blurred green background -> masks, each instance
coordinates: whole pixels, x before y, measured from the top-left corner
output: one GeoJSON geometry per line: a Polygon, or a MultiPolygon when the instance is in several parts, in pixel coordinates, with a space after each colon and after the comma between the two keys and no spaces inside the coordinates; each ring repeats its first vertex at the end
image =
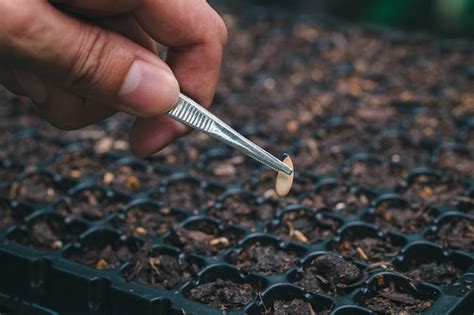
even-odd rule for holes
{"type": "Polygon", "coordinates": [[[396,28],[410,30],[421,30],[431,33],[438,34],[444,37],[461,37],[474,39],[474,0],[220,0],[233,5],[254,4],[268,6],[278,6],[290,11],[332,16],[355,22],[384,25],[396,28]]]}

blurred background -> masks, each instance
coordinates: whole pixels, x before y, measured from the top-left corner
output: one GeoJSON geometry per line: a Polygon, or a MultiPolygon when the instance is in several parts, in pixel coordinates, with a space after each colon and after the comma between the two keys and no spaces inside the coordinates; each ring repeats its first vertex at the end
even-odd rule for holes
{"type": "Polygon", "coordinates": [[[419,30],[445,37],[460,37],[474,39],[474,0],[360,0],[356,1],[350,0],[222,0],[213,2],[225,3],[242,8],[246,5],[254,4],[271,7],[280,7],[298,13],[303,13],[332,16],[340,19],[363,24],[373,24],[408,30],[419,30]]]}

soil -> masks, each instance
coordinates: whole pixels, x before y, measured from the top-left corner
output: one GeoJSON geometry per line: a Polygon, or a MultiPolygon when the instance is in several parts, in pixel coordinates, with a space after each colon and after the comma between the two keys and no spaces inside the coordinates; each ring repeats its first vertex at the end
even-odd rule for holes
{"type": "Polygon", "coordinates": [[[58,189],[58,185],[53,180],[52,176],[42,173],[32,173],[22,179],[16,180],[10,185],[9,198],[11,198],[23,202],[34,204],[46,204],[58,199],[64,195],[63,190],[58,189]]]}
{"type": "Polygon", "coordinates": [[[392,137],[386,136],[381,138],[380,142],[379,142],[369,151],[393,163],[400,163],[404,165],[409,169],[413,169],[417,166],[426,165],[431,157],[432,151],[428,148],[410,143],[409,142],[398,137],[392,137]]]}
{"type": "Polygon", "coordinates": [[[268,275],[282,273],[286,271],[292,267],[300,257],[299,255],[292,251],[279,249],[271,245],[264,245],[259,242],[254,243],[254,244],[247,246],[238,254],[232,253],[229,258],[235,265],[249,272],[254,272],[268,275]]]}
{"type": "Polygon", "coordinates": [[[303,300],[299,299],[295,299],[290,301],[280,300],[275,300],[269,309],[266,305],[264,312],[261,314],[268,315],[324,315],[329,314],[329,310],[316,311],[312,304],[303,300]]]}
{"type": "Polygon", "coordinates": [[[415,281],[424,281],[439,285],[448,285],[459,279],[463,275],[463,271],[450,263],[445,263],[433,262],[431,263],[417,264],[413,263],[410,270],[403,272],[406,276],[415,281]]]}
{"type": "Polygon", "coordinates": [[[224,192],[224,188],[220,186],[209,184],[204,188],[199,180],[181,179],[169,183],[166,187],[164,192],[160,193],[153,193],[151,198],[154,198],[166,207],[178,208],[192,211],[196,211],[201,208],[213,206],[217,197],[224,192]]]}
{"type": "Polygon", "coordinates": [[[27,215],[31,212],[28,208],[21,208],[13,209],[7,202],[1,201],[0,202],[0,231],[5,230],[9,227],[14,224],[20,223],[24,218],[27,215]]]}
{"type": "Polygon", "coordinates": [[[365,209],[369,204],[372,198],[371,194],[359,189],[359,190],[343,184],[331,184],[320,187],[317,191],[306,194],[300,201],[301,204],[312,207],[317,209],[328,210],[336,214],[347,215],[353,215],[365,209]]]}
{"type": "Polygon", "coordinates": [[[100,183],[121,192],[132,194],[142,193],[152,188],[158,188],[160,184],[161,178],[159,174],[155,173],[148,169],[143,169],[139,167],[131,165],[121,165],[115,169],[106,172],[101,176],[100,183]]]}
{"type": "Polygon", "coordinates": [[[420,314],[426,312],[431,306],[434,300],[428,299],[420,299],[408,293],[401,292],[392,281],[388,285],[384,284],[385,287],[379,288],[373,297],[367,298],[363,301],[363,305],[370,309],[376,314],[420,314]]]}
{"type": "Polygon", "coordinates": [[[115,218],[111,223],[113,227],[121,230],[127,235],[131,235],[139,237],[154,238],[152,237],[161,236],[170,231],[171,229],[176,228],[180,221],[181,221],[187,216],[183,213],[175,211],[169,208],[159,207],[153,204],[145,203],[134,206],[127,210],[125,214],[122,216],[115,218]]]}
{"type": "Polygon", "coordinates": [[[91,246],[84,246],[77,252],[71,253],[68,258],[78,262],[100,270],[115,270],[126,262],[130,261],[133,257],[133,251],[128,246],[115,242],[110,244],[91,246]]]}
{"type": "Polygon", "coordinates": [[[458,217],[452,217],[442,222],[438,227],[437,231],[433,234],[428,234],[427,238],[443,246],[451,249],[460,250],[468,252],[474,252],[474,221],[470,220],[466,218],[458,217]]]}
{"type": "Polygon", "coordinates": [[[441,153],[438,159],[436,165],[440,168],[444,170],[449,174],[453,174],[455,176],[459,176],[463,178],[474,178],[474,161],[472,155],[462,153],[454,150],[446,150],[441,153]]]}
{"type": "MultiPolygon", "coordinates": [[[[278,199],[278,197],[275,191],[275,185],[276,175],[275,171],[271,170],[265,170],[256,175],[255,181],[249,181],[243,185],[246,190],[254,192],[261,196],[265,198],[278,199]]],[[[303,193],[309,191],[313,188],[315,184],[315,180],[309,176],[299,173],[295,173],[292,187],[289,193],[285,198],[280,200],[281,203],[284,204],[296,203],[297,198],[303,193]]]]}
{"type": "Polygon", "coordinates": [[[131,260],[129,265],[124,271],[124,276],[129,280],[145,284],[150,286],[168,290],[172,290],[179,287],[196,275],[199,270],[199,266],[184,259],[182,255],[173,255],[155,252],[147,246],[145,246],[135,254],[131,260]]]}
{"type": "Polygon", "coordinates": [[[258,291],[254,286],[249,283],[238,283],[228,280],[218,279],[215,281],[199,285],[191,289],[186,295],[189,299],[206,304],[213,308],[218,309],[224,312],[231,311],[237,311],[249,303],[256,298],[258,291]]]}
{"type": "Polygon", "coordinates": [[[399,253],[400,249],[400,246],[396,245],[394,241],[389,237],[385,239],[370,237],[365,237],[361,238],[356,236],[350,236],[345,238],[340,242],[331,244],[330,249],[335,251],[346,257],[353,259],[359,259],[370,263],[387,262],[399,253]]]}
{"type": "Polygon", "coordinates": [[[213,207],[208,210],[208,214],[218,218],[226,225],[237,224],[244,228],[255,229],[256,225],[272,218],[276,212],[278,206],[270,201],[260,201],[255,197],[244,194],[234,194],[228,196],[222,200],[220,208],[213,207]]]}
{"type": "Polygon", "coordinates": [[[12,182],[16,178],[18,174],[19,174],[25,169],[21,166],[11,165],[7,166],[2,163],[1,164],[1,159],[0,162],[0,178],[2,182],[8,183],[12,182]]]}
{"type": "Polygon", "coordinates": [[[217,226],[212,225],[205,221],[193,222],[192,226],[185,228],[178,227],[172,230],[165,242],[177,247],[186,252],[207,256],[213,256],[218,255],[224,251],[236,245],[238,241],[243,235],[244,233],[234,229],[228,229],[220,232],[217,226]]]}
{"type": "Polygon", "coordinates": [[[250,177],[255,172],[256,172],[261,165],[255,161],[243,155],[238,155],[234,156],[218,156],[212,157],[207,160],[203,169],[198,171],[199,176],[205,179],[209,179],[215,181],[226,184],[235,184],[250,177]]]}
{"type": "Polygon", "coordinates": [[[340,175],[341,178],[349,181],[358,187],[374,189],[378,191],[392,189],[401,184],[404,178],[409,172],[403,167],[399,165],[395,165],[385,162],[380,163],[369,160],[359,160],[351,163],[350,167],[344,169],[340,175]]]}
{"type": "Polygon", "coordinates": [[[60,202],[55,206],[55,210],[69,217],[77,218],[81,218],[89,220],[100,220],[111,214],[116,213],[124,206],[124,202],[117,198],[113,199],[107,196],[104,190],[100,189],[85,189],[69,197],[67,197],[60,202]]]}
{"type": "Polygon", "coordinates": [[[185,168],[194,162],[196,162],[199,157],[200,152],[197,148],[189,146],[182,141],[176,141],[158,152],[152,156],[146,158],[147,160],[160,167],[170,168],[172,169],[181,168],[185,168]]]}
{"type": "Polygon", "coordinates": [[[436,217],[438,213],[432,208],[425,206],[413,206],[405,205],[388,200],[379,204],[375,209],[375,213],[366,215],[364,218],[366,221],[375,223],[385,231],[395,231],[405,233],[418,233],[427,227],[436,217]]]}
{"type": "Polygon", "coordinates": [[[418,203],[424,206],[433,205],[452,205],[461,208],[465,208],[474,205],[474,199],[465,196],[465,191],[466,189],[463,184],[453,178],[445,180],[438,179],[436,176],[421,175],[414,178],[413,182],[402,192],[403,196],[407,197],[410,201],[418,203]]]}
{"type": "Polygon", "coordinates": [[[53,162],[46,166],[46,170],[47,170],[64,177],[75,179],[92,176],[99,174],[108,167],[110,161],[107,156],[97,156],[83,149],[78,149],[74,150],[68,151],[61,155],[53,162]]]}
{"type": "Polygon", "coordinates": [[[294,162],[294,165],[297,165],[299,169],[307,171],[315,175],[325,175],[336,171],[337,167],[343,162],[346,157],[337,147],[328,148],[327,146],[322,145],[322,142],[315,139],[306,139],[301,146],[295,153],[293,158],[294,162]]]}
{"type": "Polygon", "coordinates": [[[346,293],[348,289],[354,288],[366,279],[365,273],[360,270],[355,264],[331,253],[328,253],[318,257],[312,260],[310,264],[304,267],[303,271],[297,275],[297,281],[294,283],[313,293],[317,293],[321,292],[330,295],[338,295],[346,293]]]}
{"type": "Polygon", "coordinates": [[[332,237],[341,224],[340,222],[321,213],[317,214],[311,211],[305,210],[301,210],[299,211],[290,211],[283,216],[278,225],[274,226],[270,225],[267,229],[267,231],[276,235],[286,242],[298,242],[306,244],[312,244],[324,241],[332,237]]]}
{"type": "Polygon", "coordinates": [[[0,149],[0,159],[9,159],[13,161],[20,161],[26,165],[35,165],[48,159],[52,159],[61,147],[59,144],[48,141],[36,139],[30,136],[19,137],[21,138],[14,137],[8,141],[2,142],[6,144],[5,148],[0,149]]]}
{"type": "Polygon", "coordinates": [[[66,225],[62,219],[55,217],[46,217],[37,220],[30,226],[27,229],[25,237],[16,238],[15,241],[36,248],[48,251],[58,250],[62,248],[66,245],[76,240],[80,234],[84,231],[84,229],[69,225],[66,225]]]}

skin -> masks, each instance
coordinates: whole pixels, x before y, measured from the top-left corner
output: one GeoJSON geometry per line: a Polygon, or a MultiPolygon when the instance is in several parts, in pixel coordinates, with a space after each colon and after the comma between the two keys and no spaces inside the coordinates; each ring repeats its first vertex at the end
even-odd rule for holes
{"type": "Polygon", "coordinates": [[[59,129],[74,130],[101,121],[119,111],[124,111],[137,117],[130,131],[130,145],[135,154],[142,156],[154,153],[189,131],[184,126],[162,115],[175,104],[180,90],[205,106],[211,105],[217,84],[223,51],[227,38],[227,30],[221,17],[203,0],[29,0],[27,5],[8,0],[0,0],[0,83],[14,93],[31,97],[40,116],[59,129]],[[157,56],[156,41],[168,48],[166,60],[162,60],[157,56]]]}

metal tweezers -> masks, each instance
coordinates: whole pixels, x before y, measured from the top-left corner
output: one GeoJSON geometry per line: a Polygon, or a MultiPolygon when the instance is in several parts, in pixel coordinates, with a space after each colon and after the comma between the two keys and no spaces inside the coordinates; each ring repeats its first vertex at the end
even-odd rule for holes
{"type": "Polygon", "coordinates": [[[178,101],[174,108],[167,113],[168,116],[194,129],[201,131],[218,140],[228,145],[237,149],[248,156],[269,167],[274,170],[283,172],[289,175],[293,174],[293,170],[274,156],[263,149],[240,134],[206,109],[187,96],[180,93],[178,101]]]}

